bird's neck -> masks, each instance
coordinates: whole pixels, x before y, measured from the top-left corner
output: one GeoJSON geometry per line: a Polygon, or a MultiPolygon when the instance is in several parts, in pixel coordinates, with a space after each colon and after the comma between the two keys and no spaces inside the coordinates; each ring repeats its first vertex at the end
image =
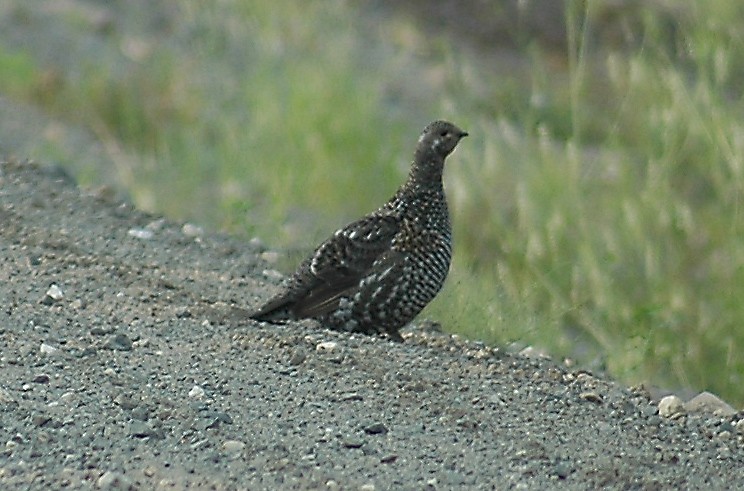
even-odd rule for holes
{"type": "Polygon", "coordinates": [[[448,210],[442,182],[442,165],[435,165],[431,162],[420,166],[414,161],[408,178],[383,208],[394,211],[402,216],[417,217],[416,220],[448,220],[448,210]]]}
{"type": "Polygon", "coordinates": [[[414,160],[411,166],[407,180],[404,187],[414,190],[442,190],[442,179],[444,164],[444,159],[442,157],[421,152],[417,152],[414,156],[414,160]]]}

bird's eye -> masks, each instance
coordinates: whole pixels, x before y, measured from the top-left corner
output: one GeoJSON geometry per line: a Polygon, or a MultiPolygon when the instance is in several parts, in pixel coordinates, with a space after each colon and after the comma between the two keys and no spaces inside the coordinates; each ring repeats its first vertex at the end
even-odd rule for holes
{"type": "Polygon", "coordinates": [[[443,130],[440,134],[441,137],[446,137],[450,136],[450,135],[449,131],[445,130],[443,130]]]}

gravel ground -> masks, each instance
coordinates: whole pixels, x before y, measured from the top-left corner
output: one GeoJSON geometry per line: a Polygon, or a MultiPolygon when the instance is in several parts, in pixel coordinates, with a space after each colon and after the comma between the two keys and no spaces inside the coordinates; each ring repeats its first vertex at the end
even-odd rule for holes
{"type": "Polygon", "coordinates": [[[563,367],[549,360],[513,354],[425,329],[426,322],[404,330],[405,344],[326,330],[312,322],[275,326],[245,320],[245,310],[270,295],[278,280],[262,259],[260,245],[203,233],[197,228],[145,214],[110,198],[105,191],[83,192],[59,169],[19,163],[2,163],[0,175],[0,489],[184,489],[509,489],[725,489],[744,488],[744,416],[739,412],[724,417],[703,413],[664,419],[647,393],[563,367]]]}

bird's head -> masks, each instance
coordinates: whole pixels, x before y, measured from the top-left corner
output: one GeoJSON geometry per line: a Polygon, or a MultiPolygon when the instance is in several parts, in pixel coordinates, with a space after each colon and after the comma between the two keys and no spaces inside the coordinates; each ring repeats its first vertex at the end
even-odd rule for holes
{"type": "Polygon", "coordinates": [[[426,126],[419,138],[416,153],[432,157],[438,157],[443,160],[454,150],[461,138],[468,136],[468,133],[449,122],[440,120],[433,122],[426,126]]]}
{"type": "Polygon", "coordinates": [[[453,124],[445,121],[435,121],[426,126],[419,138],[406,187],[416,189],[422,187],[442,187],[442,175],[445,159],[455,148],[460,140],[469,134],[453,124]]]}

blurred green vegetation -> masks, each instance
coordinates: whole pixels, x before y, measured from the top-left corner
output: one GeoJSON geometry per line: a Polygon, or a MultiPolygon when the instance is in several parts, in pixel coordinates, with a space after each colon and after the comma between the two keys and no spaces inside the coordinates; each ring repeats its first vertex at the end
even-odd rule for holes
{"type": "MultiPolygon", "coordinates": [[[[519,46],[519,63],[514,65],[425,33],[404,18],[367,18],[356,4],[344,2],[253,2],[231,0],[215,3],[190,1],[175,3],[168,12],[168,34],[127,40],[115,27],[91,34],[102,46],[72,68],[45,60],[32,49],[0,40],[0,93],[44,108],[50,114],[89,129],[112,155],[118,177],[140,206],[264,240],[273,247],[306,251],[336,227],[384,202],[403,179],[417,134],[430,119],[449,118],[471,133],[450,159],[446,179],[455,229],[456,258],[445,290],[423,315],[440,321],[447,330],[492,343],[540,346],[557,357],[568,357],[627,381],[710,390],[739,405],[744,404],[744,249],[741,204],[744,166],[744,7],[735,0],[696,1],[669,12],[638,4],[625,14],[633,26],[623,43],[601,42],[606,20],[600,2],[569,2],[567,49],[562,52],[526,41],[519,46]]],[[[96,171],[83,173],[95,182],[96,171]]]]}

